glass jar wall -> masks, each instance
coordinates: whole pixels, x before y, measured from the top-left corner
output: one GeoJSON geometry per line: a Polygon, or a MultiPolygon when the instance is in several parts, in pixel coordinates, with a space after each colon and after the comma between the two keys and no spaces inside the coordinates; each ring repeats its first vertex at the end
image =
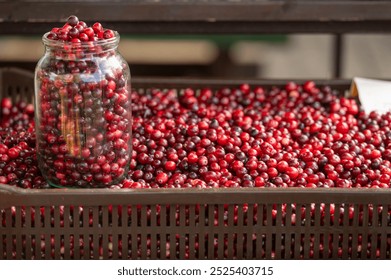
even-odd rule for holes
{"type": "Polygon", "coordinates": [[[127,174],[131,155],[131,119],[130,72],[127,64],[118,51],[119,36],[116,32],[113,38],[87,42],[79,42],[75,43],[51,40],[47,38],[47,33],[43,37],[43,42],[45,46],[45,53],[38,63],[35,73],[35,94],[37,146],[37,152],[39,167],[43,175],[52,186],[59,187],[70,187],[91,188],[104,187],[119,182],[127,174]]]}

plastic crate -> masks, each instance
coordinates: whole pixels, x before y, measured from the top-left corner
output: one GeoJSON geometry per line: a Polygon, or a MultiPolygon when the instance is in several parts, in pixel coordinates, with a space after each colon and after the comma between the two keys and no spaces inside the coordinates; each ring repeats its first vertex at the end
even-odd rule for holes
{"type": "Polygon", "coordinates": [[[11,97],[15,102],[21,98],[27,101],[32,102],[34,94],[34,84],[33,80],[34,78],[34,74],[28,71],[22,69],[16,68],[0,68],[0,97],[11,97]]]}
{"type": "MultiPolygon", "coordinates": [[[[355,189],[213,189],[144,189],[140,190],[72,189],[26,190],[0,184],[0,259],[236,259],[391,259],[391,190],[355,189]]],[[[195,88],[206,86],[216,87],[239,84],[243,82],[268,86],[282,84],[278,81],[215,81],[138,79],[133,82],[133,87],[145,92],[150,88],[161,87],[182,89],[191,86],[195,88]]],[[[12,69],[10,74],[2,70],[3,93],[28,97],[33,87],[31,74],[12,69]]],[[[331,86],[343,90],[348,88],[347,81],[323,81],[331,86]]]]}

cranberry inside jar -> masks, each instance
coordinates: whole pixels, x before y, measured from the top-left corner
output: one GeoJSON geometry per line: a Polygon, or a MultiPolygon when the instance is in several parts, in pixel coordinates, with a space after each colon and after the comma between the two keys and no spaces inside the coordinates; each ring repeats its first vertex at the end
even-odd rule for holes
{"type": "Polygon", "coordinates": [[[57,187],[73,187],[88,188],[105,187],[120,182],[128,172],[131,155],[131,117],[130,72],[129,67],[118,51],[120,37],[117,32],[107,29],[96,23],[91,27],[80,21],[75,16],[71,16],[62,28],[54,28],[43,36],[43,43],[45,47],[45,53],[38,63],[35,73],[35,110],[37,145],[37,155],[39,168],[50,185],[57,187]]]}

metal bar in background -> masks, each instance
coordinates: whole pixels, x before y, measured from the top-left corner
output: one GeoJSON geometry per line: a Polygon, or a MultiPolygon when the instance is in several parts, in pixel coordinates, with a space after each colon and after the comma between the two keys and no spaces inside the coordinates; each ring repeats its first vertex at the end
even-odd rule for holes
{"type": "MultiPolygon", "coordinates": [[[[357,21],[336,22],[322,21],[308,21],[260,22],[232,21],[210,22],[191,22],[187,21],[179,22],[163,22],[155,21],[135,22],[103,21],[102,19],[101,23],[108,28],[115,30],[124,35],[175,35],[190,34],[199,35],[228,34],[226,35],[237,34],[247,35],[256,34],[298,34],[304,33],[308,34],[327,33],[391,33],[391,20],[384,20],[376,21],[372,20],[363,22],[357,21]]],[[[0,22],[0,35],[42,35],[54,26],[62,26],[64,21],[60,22],[0,22]]],[[[94,21],[88,21],[90,24],[94,21]]]]}
{"type": "Polygon", "coordinates": [[[334,58],[333,73],[332,77],[335,79],[341,78],[342,74],[343,60],[344,59],[343,54],[343,35],[341,34],[336,34],[334,38],[333,54],[334,58]]]}
{"type": "Polygon", "coordinates": [[[176,34],[187,33],[202,34],[221,33],[228,34],[239,33],[243,34],[266,33],[337,32],[343,33],[350,32],[391,32],[391,1],[310,1],[306,0],[288,1],[256,1],[244,0],[228,1],[218,0],[200,1],[164,0],[154,2],[137,0],[131,1],[75,1],[69,2],[53,1],[12,1],[0,2],[0,34],[41,34],[56,25],[62,25],[70,14],[75,14],[87,22],[99,21],[109,28],[115,29],[124,34],[176,34]]]}

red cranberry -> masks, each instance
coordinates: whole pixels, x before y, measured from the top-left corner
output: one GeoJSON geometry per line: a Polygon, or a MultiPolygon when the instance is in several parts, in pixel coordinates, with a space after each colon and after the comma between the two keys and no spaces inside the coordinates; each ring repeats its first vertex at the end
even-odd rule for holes
{"type": "Polygon", "coordinates": [[[168,171],[175,171],[176,169],[176,163],[173,161],[167,161],[165,164],[165,169],[168,171]]]}
{"type": "Polygon", "coordinates": [[[71,26],[76,26],[79,22],[79,20],[76,16],[72,15],[73,16],[69,16],[67,20],[67,23],[71,26]]]}
{"type": "Polygon", "coordinates": [[[4,144],[0,143],[0,154],[7,154],[8,152],[8,147],[4,144]]]}
{"type": "Polygon", "coordinates": [[[12,100],[9,98],[4,98],[1,100],[1,104],[0,105],[2,109],[6,109],[11,110],[12,108],[12,100]]]}
{"type": "Polygon", "coordinates": [[[7,184],[8,182],[8,180],[6,176],[0,176],[0,184],[7,184]]]}
{"type": "MultiPolygon", "coordinates": [[[[78,29],[74,27],[70,29],[68,33],[70,37],[74,39],[78,39],[80,33],[78,29]]],[[[72,42],[76,42],[78,41],[73,41],[72,39],[72,42]]]]}
{"type": "Polygon", "coordinates": [[[297,168],[293,167],[289,167],[287,168],[286,169],[286,173],[292,180],[297,178],[299,174],[299,172],[297,168]]]}
{"type": "Polygon", "coordinates": [[[103,31],[103,29],[102,25],[98,22],[97,22],[93,24],[92,27],[95,33],[98,34],[98,33],[103,31]]]}
{"type": "Polygon", "coordinates": [[[14,148],[10,148],[8,151],[8,156],[12,159],[17,158],[19,156],[20,152],[20,150],[16,147],[12,147],[14,148]]]}
{"type": "Polygon", "coordinates": [[[115,35],[113,31],[111,30],[105,30],[103,34],[103,38],[105,39],[109,39],[115,37],[115,35]]]}
{"type": "Polygon", "coordinates": [[[167,174],[162,172],[163,173],[159,173],[156,177],[156,180],[160,185],[165,184],[168,180],[168,176],[167,174]]]}

